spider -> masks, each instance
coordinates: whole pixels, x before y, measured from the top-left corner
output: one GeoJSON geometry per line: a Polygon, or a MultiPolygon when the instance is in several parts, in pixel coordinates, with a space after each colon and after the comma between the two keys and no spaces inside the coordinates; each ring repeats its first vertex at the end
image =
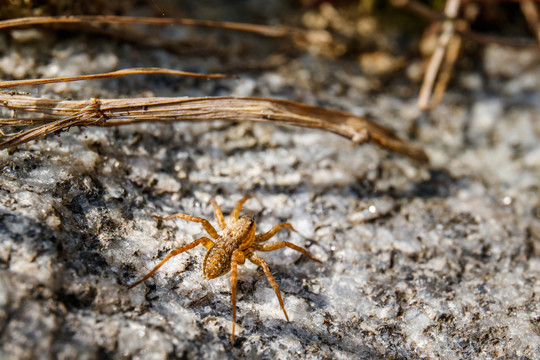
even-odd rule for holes
{"type": "Polygon", "coordinates": [[[220,208],[215,199],[211,199],[215,217],[223,234],[219,236],[214,227],[205,219],[180,213],[165,217],[155,215],[154,217],[161,220],[181,219],[200,223],[212,239],[204,236],[188,244],[173,250],[157,265],[147,274],[143,278],[129,286],[129,290],[150,278],[160,267],[172,257],[191,249],[201,244],[208,249],[202,264],[203,276],[208,280],[224,275],[230,271],[230,276],[233,323],[231,341],[235,341],[236,311],[237,264],[244,264],[246,258],[262,268],[267,278],[275,292],[286,319],[289,320],[277,283],[273,277],[265,260],[254,253],[257,251],[270,251],[288,247],[298,251],[313,261],[322,262],[315,258],[305,249],[287,241],[281,241],[263,244],[283,228],[297,232],[290,223],[279,223],[266,233],[255,234],[256,224],[253,218],[245,215],[238,217],[243,205],[251,196],[244,196],[235,206],[230,216],[230,223],[228,227],[220,208]]]}

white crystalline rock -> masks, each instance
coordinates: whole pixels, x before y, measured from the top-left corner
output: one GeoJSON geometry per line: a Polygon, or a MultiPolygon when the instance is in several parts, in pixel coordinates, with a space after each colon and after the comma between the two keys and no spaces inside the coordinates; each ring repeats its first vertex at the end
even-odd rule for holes
{"type": "Polygon", "coordinates": [[[419,309],[415,309],[405,314],[404,319],[403,326],[403,330],[406,336],[406,340],[408,343],[412,343],[416,346],[420,347],[424,347],[430,343],[430,339],[425,336],[424,331],[428,326],[432,324],[431,320],[423,311],[419,309]]]}
{"type": "Polygon", "coordinates": [[[144,354],[144,358],[154,360],[161,360],[167,359],[167,354],[171,352],[173,346],[168,338],[156,330],[135,322],[131,322],[128,327],[123,327],[119,330],[118,339],[118,350],[123,356],[127,356],[138,353],[144,354]]]}
{"type": "Polygon", "coordinates": [[[318,186],[330,185],[335,186],[344,186],[354,181],[354,177],[350,173],[346,171],[333,169],[318,169],[313,172],[311,176],[314,184],[318,186]]]}
{"type": "Polygon", "coordinates": [[[494,99],[487,99],[489,100],[482,101],[475,104],[472,110],[471,121],[469,128],[469,134],[475,137],[488,137],[493,129],[497,121],[500,120],[503,110],[501,102],[494,99]]]}
{"type": "Polygon", "coordinates": [[[492,44],[488,46],[487,45],[484,56],[484,63],[486,67],[486,71],[492,75],[505,76],[510,78],[522,75],[524,70],[533,64],[538,62],[538,54],[530,49],[524,49],[520,50],[510,49],[500,45],[492,44]]]}
{"type": "Polygon", "coordinates": [[[307,238],[312,238],[314,234],[315,226],[314,222],[310,215],[302,209],[297,209],[294,213],[293,217],[289,221],[302,237],[307,238]]]}
{"type": "Polygon", "coordinates": [[[154,188],[156,193],[160,194],[165,193],[175,193],[179,192],[181,188],[181,184],[173,177],[167,174],[163,173],[158,173],[153,175],[156,182],[154,188]]]}
{"type": "Polygon", "coordinates": [[[30,249],[24,249],[23,247],[22,251],[12,253],[11,268],[13,273],[22,275],[29,274],[33,274],[33,280],[37,284],[42,284],[49,287],[54,281],[54,265],[53,254],[50,254],[38,256],[38,254],[30,249]]]}
{"type": "Polygon", "coordinates": [[[234,91],[231,95],[235,96],[242,97],[252,96],[253,92],[256,87],[256,82],[252,79],[246,78],[243,78],[239,79],[234,91]]]}
{"type": "Polygon", "coordinates": [[[524,157],[523,160],[525,165],[527,166],[536,168],[540,168],[540,148],[535,148],[527,153],[524,157]]]}
{"type": "Polygon", "coordinates": [[[340,319],[345,319],[377,311],[369,299],[365,295],[362,290],[369,280],[363,275],[353,277],[349,275],[338,276],[334,279],[330,279],[321,277],[318,280],[325,289],[325,297],[331,306],[331,312],[333,318],[340,319]]]}
{"type": "Polygon", "coordinates": [[[51,186],[63,180],[65,180],[71,177],[68,169],[62,166],[60,167],[44,168],[40,168],[35,170],[30,173],[30,177],[31,181],[37,184],[44,186],[51,186]]]}
{"type": "Polygon", "coordinates": [[[394,201],[389,198],[385,197],[383,198],[377,198],[369,202],[359,210],[351,214],[348,218],[350,222],[355,223],[359,223],[375,219],[388,213],[391,211],[394,205],[394,201]]]}

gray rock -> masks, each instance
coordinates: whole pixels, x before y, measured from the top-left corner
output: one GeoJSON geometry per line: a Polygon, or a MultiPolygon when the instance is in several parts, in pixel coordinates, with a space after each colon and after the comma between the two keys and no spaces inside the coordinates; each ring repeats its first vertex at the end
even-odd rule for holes
{"type": "MultiPolygon", "coordinates": [[[[356,146],[336,136],[321,131],[257,124],[209,123],[147,124],[105,129],[76,129],[0,153],[0,359],[56,358],[76,359],[115,358],[163,359],[168,358],[317,358],[540,358],[540,183],[540,106],[529,90],[540,91],[538,84],[492,81],[469,93],[451,88],[440,107],[424,118],[414,111],[416,92],[406,95],[390,83],[381,96],[370,96],[368,84],[355,63],[305,55],[274,69],[245,74],[241,80],[203,81],[138,76],[116,80],[48,85],[29,91],[49,97],[99,98],[158,94],[162,96],[238,94],[258,94],[339,107],[352,112],[367,112],[406,135],[418,124],[416,141],[423,144],[433,160],[431,168],[419,168],[405,159],[369,146],[356,146]],[[292,222],[300,234],[283,231],[274,238],[304,246],[324,263],[317,264],[288,249],[262,253],[281,289],[290,322],[285,321],[276,297],[261,269],[250,263],[239,268],[237,342],[229,342],[232,323],[229,277],[205,281],[200,266],[206,249],[199,247],[172,259],[149,280],[128,292],[127,286],[148,272],[167,252],[205,234],[200,225],[183,221],[156,221],[152,216],[180,212],[213,219],[209,199],[214,196],[227,214],[243,194],[254,195],[245,205],[245,212],[254,216],[261,232],[282,221],[292,222]],[[342,91],[329,91],[334,82],[341,81],[342,91]],[[400,109],[409,114],[401,123],[400,109]]],[[[47,44],[14,42],[4,33],[6,48],[0,61],[3,76],[56,76],[140,65],[189,69],[195,62],[202,71],[214,67],[215,59],[156,51],[85,36],[56,40],[50,49],[47,44]],[[24,56],[32,45],[32,60],[24,56]]],[[[486,65],[496,78],[507,57],[495,58],[492,50],[486,51],[486,65]]],[[[527,66],[527,72],[539,73],[540,65],[524,60],[512,66],[527,66]]],[[[236,41],[244,35],[230,34],[236,41]]]]}

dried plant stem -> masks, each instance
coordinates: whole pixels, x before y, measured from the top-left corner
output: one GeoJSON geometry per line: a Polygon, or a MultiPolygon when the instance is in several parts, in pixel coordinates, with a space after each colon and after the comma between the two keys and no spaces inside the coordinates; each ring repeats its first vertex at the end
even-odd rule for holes
{"type": "Polygon", "coordinates": [[[217,28],[255,33],[261,35],[271,37],[280,37],[290,35],[300,35],[304,33],[302,30],[284,26],[273,25],[271,26],[252,24],[190,19],[158,18],[148,17],[108,16],[104,15],[102,16],[53,16],[31,17],[12,19],[0,21],[0,29],[25,26],[29,26],[49,24],[79,24],[98,23],[121,24],[169,25],[178,25],[217,28]]]}
{"type": "Polygon", "coordinates": [[[445,60],[442,65],[439,73],[438,80],[434,87],[433,92],[430,103],[428,105],[429,108],[432,108],[438,105],[441,101],[446,90],[448,84],[451,78],[453,68],[456,62],[460,52],[461,48],[462,39],[458,36],[453,36],[448,43],[446,52],[445,56],[445,60]]]}
{"type": "Polygon", "coordinates": [[[420,109],[427,110],[437,106],[444,93],[451,74],[451,71],[459,53],[461,42],[459,35],[456,35],[455,26],[455,19],[457,16],[460,4],[460,0],[447,0],[445,7],[445,14],[448,19],[441,23],[442,31],[439,37],[437,46],[429,61],[418,99],[420,109]],[[440,72],[441,64],[444,65],[440,72]],[[436,92],[432,93],[435,86],[436,92]]]}
{"type": "Polygon", "coordinates": [[[68,82],[84,80],[102,79],[120,77],[128,75],[141,74],[156,74],[169,75],[186,76],[198,78],[234,78],[235,76],[223,74],[203,74],[188,72],[174,70],[162,68],[132,68],[112,72],[88,75],[82,75],[70,77],[20,80],[4,81],[0,81],[0,89],[28,85],[37,85],[53,83],[68,82]]]}
{"type": "MultiPolygon", "coordinates": [[[[11,137],[0,144],[0,149],[6,149],[35,139],[50,133],[55,133],[73,126],[116,126],[139,122],[204,121],[221,120],[244,121],[268,121],[285,124],[321,129],[341,135],[357,143],[371,142],[421,162],[427,162],[428,158],[424,151],[419,147],[399,138],[394,132],[365,118],[341,111],[306,105],[289,101],[264,98],[248,97],[163,98],[97,99],[82,101],[69,101],[37,98],[14,94],[0,94],[0,104],[9,109],[46,114],[48,118],[41,120],[39,125],[11,137]]],[[[28,125],[28,121],[21,117],[19,124],[14,119],[0,120],[0,126],[28,125]]],[[[37,119],[30,119],[35,123],[37,119]]]]}
{"type": "Polygon", "coordinates": [[[526,19],[531,30],[535,35],[539,43],[540,41],[540,17],[539,12],[537,6],[533,0],[523,0],[520,4],[523,13],[526,19]]]}

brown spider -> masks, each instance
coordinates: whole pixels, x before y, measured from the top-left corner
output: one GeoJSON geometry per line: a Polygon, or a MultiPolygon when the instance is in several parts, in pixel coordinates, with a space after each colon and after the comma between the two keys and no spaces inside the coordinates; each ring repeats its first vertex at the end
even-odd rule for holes
{"type": "Polygon", "coordinates": [[[278,286],[270,271],[266,262],[253,252],[258,251],[270,251],[288,247],[300,252],[312,260],[320,262],[303,248],[286,241],[281,241],[265,244],[261,244],[274,236],[280,229],[285,228],[296,231],[290,223],[279,223],[266,233],[255,235],[256,224],[253,218],[245,215],[239,218],[239,214],[243,205],[250,196],[245,196],[237,203],[230,216],[230,226],[228,228],[220,208],[212,197],[211,202],[214,209],[214,214],[219,226],[223,232],[221,237],[212,225],[205,219],[180,213],[166,217],[154,216],[158,219],[163,220],[182,219],[200,223],[212,238],[202,237],[182,247],[173,250],[156,266],[140,280],[129,286],[129,290],[149,278],[166,262],[172,257],[191,249],[201,244],[208,249],[202,264],[204,278],[211,279],[221,276],[231,271],[230,280],[232,291],[233,326],[232,331],[232,342],[235,338],[236,307],[237,265],[244,264],[246,258],[262,268],[275,292],[286,319],[289,320],[278,286]]]}

